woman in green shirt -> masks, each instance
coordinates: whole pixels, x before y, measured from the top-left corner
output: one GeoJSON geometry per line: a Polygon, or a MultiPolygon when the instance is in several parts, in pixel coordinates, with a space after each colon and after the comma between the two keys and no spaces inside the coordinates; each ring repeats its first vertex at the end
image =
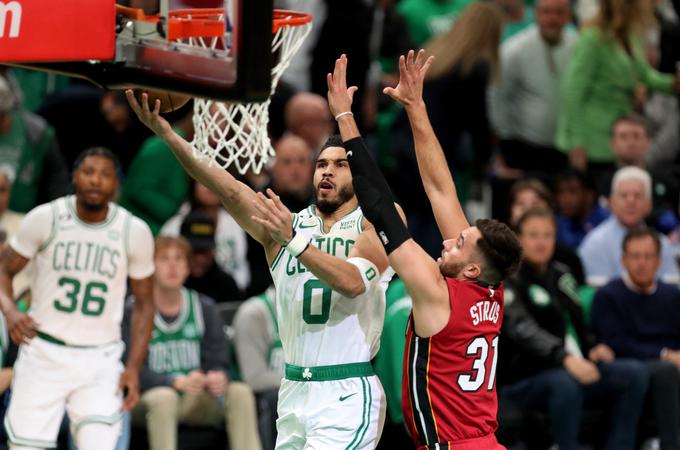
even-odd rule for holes
{"type": "Polygon", "coordinates": [[[578,169],[598,169],[613,163],[614,157],[609,147],[610,128],[616,119],[633,111],[636,85],[642,84],[650,89],[668,92],[680,92],[680,75],[663,74],[653,69],[646,61],[644,50],[644,34],[653,17],[649,0],[601,0],[600,11],[593,21],[584,27],[575,46],[562,83],[562,109],[558,120],[557,147],[569,154],[571,164],[578,169]]]}

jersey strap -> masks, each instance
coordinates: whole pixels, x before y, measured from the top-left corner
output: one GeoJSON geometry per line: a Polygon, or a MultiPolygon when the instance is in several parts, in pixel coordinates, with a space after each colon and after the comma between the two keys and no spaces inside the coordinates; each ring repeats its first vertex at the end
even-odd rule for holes
{"type": "Polygon", "coordinates": [[[287,364],[285,366],[285,378],[289,380],[306,382],[315,381],[327,381],[370,376],[374,374],[373,368],[370,362],[361,362],[359,363],[352,363],[326,366],[304,367],[287,364]]]}

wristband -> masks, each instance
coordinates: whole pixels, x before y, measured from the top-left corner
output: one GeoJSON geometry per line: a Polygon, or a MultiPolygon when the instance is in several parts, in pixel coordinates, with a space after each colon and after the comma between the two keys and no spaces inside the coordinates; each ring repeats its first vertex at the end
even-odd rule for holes
{"type": "Polygon", "coordinates": [[[285,250],[294,257],[297,257],[303,253],[309,246],[309,238],[300,233],[296,232],[293,237],[284,247],[285,250]]]}
{"type": "Polygon", "coordinates": [[[353,113],[350,111],[346,111],[344,112],[340,113],[334,117],[337,122],[341,117],[346,116],[348,115],[353,116],[353,113]]]}

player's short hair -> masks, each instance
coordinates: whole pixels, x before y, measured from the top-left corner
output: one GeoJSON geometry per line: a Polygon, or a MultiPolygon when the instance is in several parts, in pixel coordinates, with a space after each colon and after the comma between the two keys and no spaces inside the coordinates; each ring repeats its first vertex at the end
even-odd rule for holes
{"type": "Polygon", "coordinates": [[[492,285],[496,285],[514,273],[517,269],[522,257],[522,250],[521,245],[515,233],[505,224],[493,219],[478,219],[475,224],[482,235],[477,242],[477,248],[483,259],[482,275],[480,277],[483,281],[492,285]]]}
{"type": "Polygon", "coordinates": [[[637,181],[642,184],[645,196],[648,200],[652,200],[652,184],[651,177],[647,171],[638,167],[632,166],[627,166],[620,169],[615,173],[611,183],[611,196],[617,191],[620,184],[625,181],[637,181]]]}
{"type": "Polygon", "coordinates": [[[662,246],[660,237],[658,232],[651,228],[644,226],[634,228],[627,232],[623,240],[622,245],[622,250],[625,255],[627,246],[630,241],[636,239],[647,237],[651,237],[656,247],[657,255],[661,255],[662,246]]]}
{"type": "Polygon", "coordinates": [[[117,174],[120,179],[121,173],[121,166],[120,161],[116,154],[109,149],[105,147],[91,147],[81,152],[75,160],[73,170],[77,170],[85,159],[91,156],[98,156],[106,158],[112,161],[114,165],[117,174]]]}
{"type": "Polygon", "coordinates": [[[321,153],[326,149],[332,147],[339,147],[344,149],[345,147],[341,137],[339,134],[334,134],[329,136],[325,143],[321,147],[315,154],[313,160],[315,162],[317,161],[321,153]]]}
{"type": "Polygon", "coordinates": [[[162,235],[155,238],[154,259],[160,251],[165,250],[172,247],[176,247],[180,249],[183,253],[188,263],[192,251],[189,243],[185,237],[181,236],[166,236],[162,235]]]}

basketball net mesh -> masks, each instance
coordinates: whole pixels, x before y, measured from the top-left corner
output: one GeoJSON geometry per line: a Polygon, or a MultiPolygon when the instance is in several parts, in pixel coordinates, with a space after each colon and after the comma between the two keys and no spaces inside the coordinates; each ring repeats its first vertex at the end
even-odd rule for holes
{"type": "MultiPolygon", "coordinates": [[[[228,103],[199,98],[195,98],[193,122],[195,131],[192,143],[194,158],[201,160],[209,157],[210,164],[216,164],[226,169],[234,164],[240,174],[245,174],[249,169],[258,174],[274,152],[268,135],[269,109],[270,98],[263,102],[243,103],[228,103]]],[[[311,29],[311,23],[296,26],[282,25],[274,35],[272,43],[272,54],[279,59],[272,69],[271,77],[272,81],[270,96],[274,93],[280,79],[311,29]]],[[[220,39],[214,38],[195,38],[184,40],[185,44],[206,48],[215,49],[220,39]]]]}

